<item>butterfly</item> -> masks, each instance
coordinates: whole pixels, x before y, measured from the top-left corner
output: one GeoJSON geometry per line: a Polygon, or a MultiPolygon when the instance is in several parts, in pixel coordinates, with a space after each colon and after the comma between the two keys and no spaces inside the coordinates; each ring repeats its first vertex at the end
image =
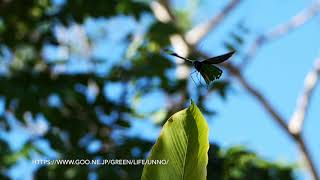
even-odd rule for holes
{"type": "Polygon", "coordinates": [[[198,71],[205,81],[208,87],[208,85],[215,80],[220,78],[222,74],[222,70],[220,69],[216,66],[213,64],[218,64],[223,62],[229,59],[235,52],[236,51],[232,51],[222,55],[213,57],[200,61],[196,60],[192,60],[187,58],[182,57],[176,53],[172,52],[168,52],[168,50],[167,49],[167,53],[171,55],[179,58],[192,63],[193,67],[198,71]]]}

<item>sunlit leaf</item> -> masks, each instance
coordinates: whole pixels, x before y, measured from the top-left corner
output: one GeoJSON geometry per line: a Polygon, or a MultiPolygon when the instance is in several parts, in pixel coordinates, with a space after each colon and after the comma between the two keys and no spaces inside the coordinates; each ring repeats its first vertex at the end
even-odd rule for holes
{"type": "Polygon", "coordinates": [[[208,162],[208,157],[207,153],[209,148],[208,131],[208,127],[206,121],[197,106],[192,101],[190,107],[175,114],[166,122],[156,143],[153,147],[150,156],[147,160],[168,160],[168,165],[145,165],[142,176],[142,180],[150,180],[148,179],[161,180],[173,179],[180,180],[191,180],[198,179],[196,180],[206,179],[207,173],[206,167],[208,162]]]}

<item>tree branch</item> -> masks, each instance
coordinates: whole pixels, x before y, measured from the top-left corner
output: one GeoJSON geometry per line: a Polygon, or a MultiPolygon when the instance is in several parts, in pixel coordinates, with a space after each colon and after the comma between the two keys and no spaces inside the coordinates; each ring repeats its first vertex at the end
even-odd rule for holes
{"type": "MultiPolygon", "coordinates": [[[[262,105],[271,116],[286,133],[298,146],[301,153],[306,161],[308,169],[309,169],[312,176],[314,180],[318,180],[319,176],[316,170],[315,165],[312,158],[311,159],[311,154],[306,146],[304,141],[301,136],[301,132],[295,133],[293,133],[288,127],[286,124],[286,119],[281,116],[269,102],[259,91],[249,84],[246,80],[241,74],[238,68],[237,68],[233,66],[229,63],[230,64],[225,64],[225,66],[242,85],[248,92],[250,94],[262,105]]],[[[320,60],[317,64],[316,69],[317,75],[319,75],[320,67],[320,60]]],[[[315,74],[313,74],[310,81],[316,81],[314,75],[315,74]]],[[[309,99],[312,92],[312,89],[311,92],[309,90],[308,92],[309,99]]],[[[314,82],[310,84],[312,84],[314,88],[316,83],[314,82]]]]}
{"type": "Polygon", "coordinates": [[[250,94],[257,99],[257,100],[266,110],[271,116],[274,120],[275,119],[279,126],[286,132],[290,134],[286,124],[285,118],[282,117],[275,109],[271,104],[258,90],[248,83],[246,79],[243,77],[238,68],[237,68],[229,63],[230,64],[226,64],[225,66],[231,73],[240,83],[248,92],[250,94]]]}
{"type": "Polygon", "coordinates": [[[303,155],[303,157],[307,163],[306,162],[307,167],[311,172],[311,173],[313,180],[319,180],[319,176],[317,171],[315,167],[316,167],[312,159],[311,154],[305,143],[305,141],[301,136],[300,134],[296,136],[296,142],[298,145],[302,155],[303,155]]]}
{"type": "Polygon", "coordinates": [[[308,7],[300,12],[296,15],[291,18],[288,22],[281,24],[277,26],[273,29],[265,33],[258,36],[250,47],[243,59],[243,61],[241,65],[241,69],[244,69],[245,66],[249,64],[250,60],[254,57],[258,49],[262,47],[266,43],[281,37],[289,33],[302,26],[318,14],[319,14],[320,10],[320,1],[316,1],[316,2],[312,4],[308,7]]]}
{"type": "Polygon", "coordinates": [[[212,19],[206,22],[200,24],[189,31],[187,32],[185,37],[188,43],[192,45],[194,45],[198,43],[210,32],[220,23],[224,20],[227,15],[228,15],[240,4],[241,0],[231,0],[222,10],[221,12],[220,12],[216,15],[212,17],[212,19]]]}
{"type": "Polygon", "coordinates": [[[304,82],[304,88],[301,95],[298,100],[297,105],[289,124],[289,128],[290,132],[296,134],[300,133],[303,128],[303,125],[308,109],[312,95],[315,88],[319,79],[318,79],[320,75],[320,58],[319,58],[315,60],[315,64],[314,67],[307,75],[304,82]]]}

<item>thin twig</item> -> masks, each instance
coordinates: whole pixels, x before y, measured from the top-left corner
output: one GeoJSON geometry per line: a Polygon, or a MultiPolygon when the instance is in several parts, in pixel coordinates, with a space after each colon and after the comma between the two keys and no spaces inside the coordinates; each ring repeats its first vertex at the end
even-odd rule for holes
{"type": "Polygon", "coordinates": [[[304,87],[301,95],[298,100],[297,105],[289,124],[289,128],[290,132],[296,134],[300,133],[303,128],[304,121],[307,113],[311,98],[314,90],[316,86],[319,81],[320,71],[320,58],[319,58],[315,60],[315,64],[314,67],[307,75],[304,82],[304,87]]]}
{"type": "Polygon", "coordinates": [[[187,32],[185,37],[188,43],[192,45],[194,45],[198,43],[210,32],[220,23],[224,20],[226,16],[227,16],[240,4],[241,0],[231,0],[222,10],[221,12],[214,16],[208,21],[200,24],[196,26],[189,31],[187,32]]]}

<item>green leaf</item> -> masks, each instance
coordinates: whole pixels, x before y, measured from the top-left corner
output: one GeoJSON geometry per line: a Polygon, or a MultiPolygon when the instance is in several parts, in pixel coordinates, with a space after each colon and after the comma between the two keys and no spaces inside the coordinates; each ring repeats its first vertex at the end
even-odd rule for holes
{"type": "Polygon", "coordinates": [[[168,164],[164,165],[145,165],[143,171],[141,180],[166,180],[171,179],[182,180],[195,180],[193,179],[202,180],[206,179],[207,173],[206,167],[208,162],[208,155],[207,155],[209,147],[208,132],[208,127],[206,121],[197,106],[191,100],[191,106],[188,108],[178,112],[175,114],[165,123],[161,133],[156,143],[151,150],[151,154],[147,160],[168,160],[168,164]]]}
{"type": "Polygon", "coordinates": [[[156,22],[150,26],[148,34],[148,39],[152,42],[159,44],[160,47],[164,47],[170,44],[170,40],[169,39],[170,35],[177,33],[181,32],[180,31],[176,26],[174,23],[168,23],[156,22]]]}

